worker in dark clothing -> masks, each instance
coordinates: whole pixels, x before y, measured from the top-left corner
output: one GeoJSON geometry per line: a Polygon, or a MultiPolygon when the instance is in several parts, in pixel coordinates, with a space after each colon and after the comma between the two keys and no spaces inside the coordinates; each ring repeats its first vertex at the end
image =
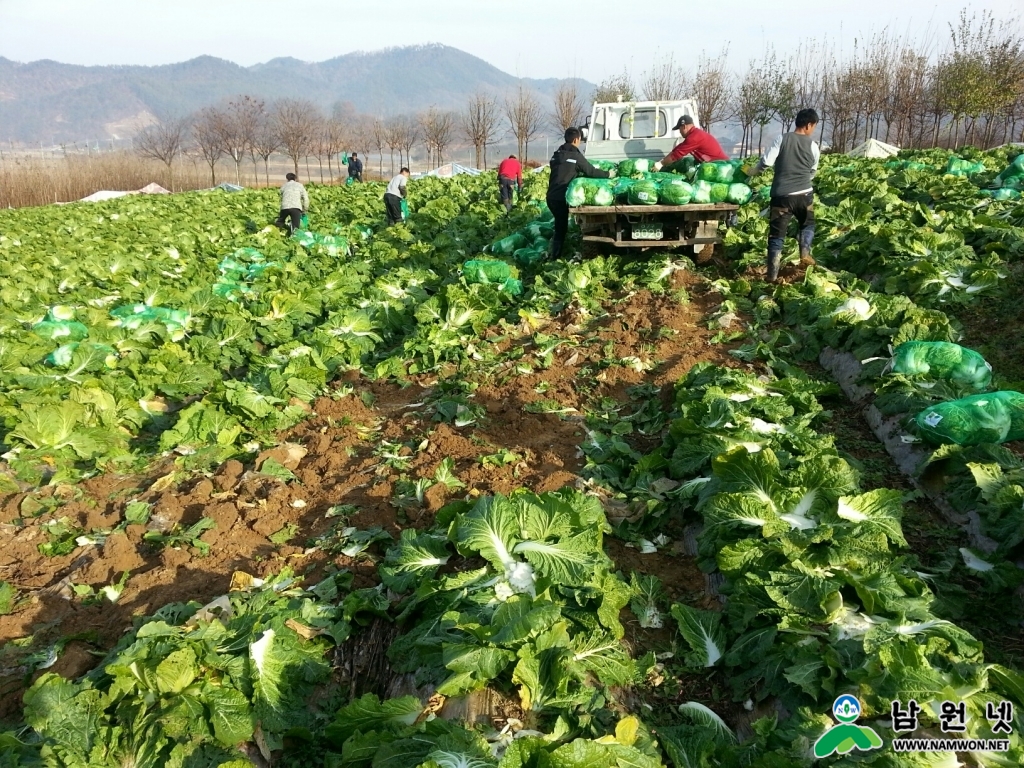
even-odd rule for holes
{"type": "Polygon", "coordinates": [[[349,159],[348,168],[348,176],[355,182],[362,182],[363,165],[356,152],[353,152],[349,159]]]}
{"type": "Polygon", "coordinates": [[[513,205],[513,197],[512,192],[513,186],[517,186],[519,195],[521,195],[523,186],[522,167],[515,155],[511,155],[499,164],[498,171],[498,176],[500,196],[502,202],[505,206],[508,213],[510,213],[513,205]]]}
{"type": "Polygon", "coordinates": [[[772,283],[778,279],[783,247],[790,221],[795,217],[800,228],[798,238],[801,264],[807,266],[815,263],[810,251],[815,227],[812,180],[818,168],[820,153],[818,144],[811,139],[819,119],[814,109],[802,109],[796,115],[794,131],[779,136],[748,174],[753,177],[768,167],[774,166],[775,172],[771,188],[770,219],[767,258],[767,280],[772,283]]]}
{"type": "Polygon", "coordinates": [[[564,135],[565,143],[555,151],[550,161],[550,175],[546,201],[554,219],[554,231],[549,259],[556,259],[560,257],[568,227],[569,206],[566,200],[566,194],[569,184],[578,176],[593,178],[613,178],[616,171],[604,171],[594,167],[585,157],[579,149],[582,134],[578,128],[571,127],[566,130],[564,135]]]}

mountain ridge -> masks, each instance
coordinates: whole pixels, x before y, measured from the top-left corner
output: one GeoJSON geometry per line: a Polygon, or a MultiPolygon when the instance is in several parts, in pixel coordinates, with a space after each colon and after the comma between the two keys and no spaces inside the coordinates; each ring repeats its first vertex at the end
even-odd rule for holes
{"type": "MultiPolygon", "coordinates": [[[[460,109],[471,95],[480,90],[501,96],[521,80],[464,51],[440,43],[347,53],[321,62],[306,62],[293,57],[278,57],[246,67],[207,53],[185,61],[156,65],[73,65],[46,59],[22,63],[0,56],[0,124],[5,130],[0,141],[28,144],[124,139],[146,124],[181,115],[244,94],[269,100],[286,97],[308,98],[329,113],[336,104],[350,102],[359,112],[386,115],[420,111],[434,105],[442,109],[460,109]]],[[[554,87],[568,78],[522,78],[522,82],[538,93],[547,110],[554,87]]],[[[577,77],[584,97],[588,98],[595,85],[577,77]]]]}

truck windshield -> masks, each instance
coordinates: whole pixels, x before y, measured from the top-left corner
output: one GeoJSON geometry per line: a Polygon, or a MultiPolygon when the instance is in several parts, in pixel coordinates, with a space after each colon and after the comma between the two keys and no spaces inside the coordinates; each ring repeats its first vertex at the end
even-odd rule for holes
{"type": "Polygon", "coordinates": [[[655,138],[665,136],[667,132],[667,122],[665,112],[660,109],[637,109],[633,114],[632,133],[630,129],[630,112],[625,112],[620,116],[619,134],[623,139],[634,138],[655,138]]]}

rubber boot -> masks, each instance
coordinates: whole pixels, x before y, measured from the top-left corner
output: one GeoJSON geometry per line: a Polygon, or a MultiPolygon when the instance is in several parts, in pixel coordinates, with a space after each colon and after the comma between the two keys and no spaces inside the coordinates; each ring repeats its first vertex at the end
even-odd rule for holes
{"type": "Polygon", "coordinates": [[[781,250],[769,250],[767,257],[767,275],[766,280],[770,283],[777,281],[781,264],[781,250]]]}
{"type": "Polygon", "coordinates": [[[799,234],[798,239],[800,255],[800,265],[807,266],[817,264],[811,255],[811,244],[813,239],[814,231],[814,227],[805,227],[799,234]]]}

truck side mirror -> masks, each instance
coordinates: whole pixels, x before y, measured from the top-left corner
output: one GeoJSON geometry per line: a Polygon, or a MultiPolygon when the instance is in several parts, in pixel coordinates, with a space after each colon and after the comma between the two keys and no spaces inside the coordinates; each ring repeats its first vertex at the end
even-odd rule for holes
{"type": "Polygon", "coordinates": [[[589,129],[588,125],[580,128],[580,130],[583,141],[585,141],[588,139],[589,129]]]}

